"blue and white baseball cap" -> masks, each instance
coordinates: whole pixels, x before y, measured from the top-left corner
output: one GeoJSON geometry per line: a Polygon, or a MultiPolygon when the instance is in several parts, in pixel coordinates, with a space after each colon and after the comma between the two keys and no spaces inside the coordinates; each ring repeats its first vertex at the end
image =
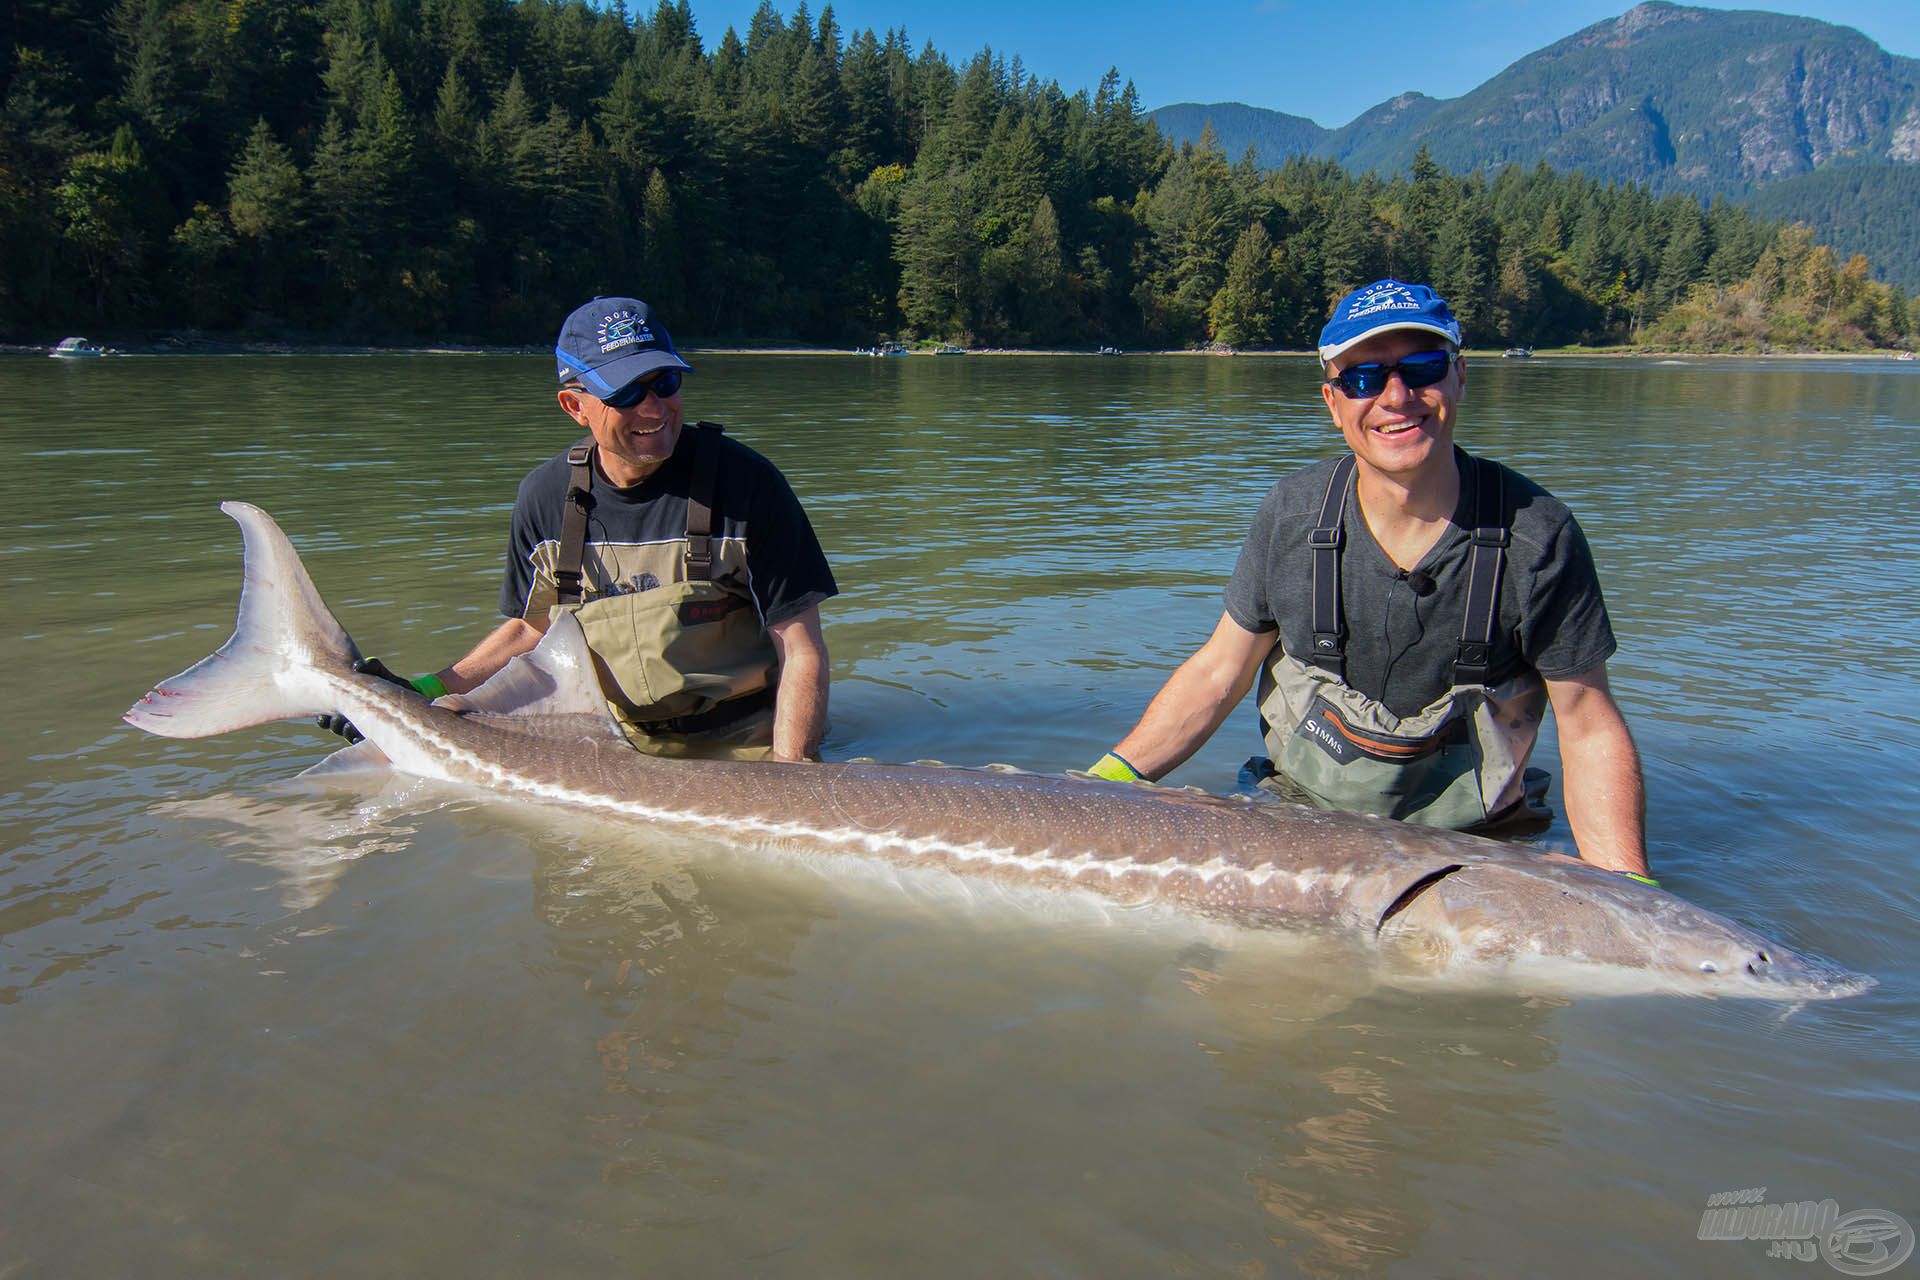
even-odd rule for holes
{"type": "Polygon", "coordinates": [[[688,370],[692,367],[677,354],[667,330],[655,320],[646,302],[626,297],[600,297],[574,310],[564,322],[555,345],[560,384],[577,381],[596,397],[611,396],[636,379],[663,368],[688,370]]]}
{"type": "Polygon", "coordinates": [[[1461,329],[1445,300],[1427,286],[1386,279],[1357,289],[1342,298],[1318,337],[1318,351],[1322,362],[1330,361],[1361,341],[1383,331],[1407,329],[1427,331],[1442,336],[1457,346],[1461,341],[1461,329]]]}

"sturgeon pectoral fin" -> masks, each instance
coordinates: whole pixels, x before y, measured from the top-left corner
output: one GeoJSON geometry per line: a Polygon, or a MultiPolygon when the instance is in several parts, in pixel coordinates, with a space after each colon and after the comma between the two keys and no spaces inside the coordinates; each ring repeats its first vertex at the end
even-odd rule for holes
{"type": "Polygon", "coordinates": [[[370,741],[363,741],[336,750],[320,762],[298,774],[299,779],[325,782],[342,781],[390,772],[392,764],[385,754],[370,741]]]}
{"type": "Polygon", "coordinates": [[[1447,877],[1464,869],[1464,864],[1449,864],[1421,876],[1404,889],[1385,909],[1375,926],[1375,935],[1379,934],[1391,919],[1406,909],[1421,895],[1447,877]]]}
{"type": "Polygon", "coordinates": [[[604,726],[607,737],[621,737],[602,695],[590,652],[578,619],[566,612],[555,619],[536,648],[515,658],[483,684],[468,693],[449,695],[438,702],[447,709],[489,716],[578,720],[584,716],[604,726]]]}

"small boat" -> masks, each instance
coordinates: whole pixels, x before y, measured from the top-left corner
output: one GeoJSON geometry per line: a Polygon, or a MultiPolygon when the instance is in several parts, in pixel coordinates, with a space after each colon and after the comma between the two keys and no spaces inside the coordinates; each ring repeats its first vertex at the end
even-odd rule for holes
{"type": "Polygon", "coordinates": [[[1102,345],[1097,353],[1104,356],[1109,355],[1119,355],[1123,354],[1122,349],[1116,346],[1108,346],[1102,345]]]}
{"type": "Polygon", "coordinates": [[[1893,356],[1896,361],[1910,362],[1915,360],[1915,353],[1911,351],[1903,351],[1893,356]]]}
{"type": "Polygon", "coordinates": [[[933,354],[939,356],[958,356],[967,354],[966,349],[950,343],[942,343],[935,347],[933,354]]]}
{"type": "Polygon", "coordinates": [[[905,344],[895,341],[879,343],[869,354],[877,357],[904,356],[908,354],[908,350],[905,344]]]}
{"type": "Polygon", "coordinates": [[[91,342],[83,337],[74,336],[62,339],[49,353],[51,358],[71,359],[94,358],[107,354],[106,349],[91,342]]]}
{"type": "Polygon", "coordinates": [[[1533,354],[1532,347],[1509,347],[1502,352],[1504,358],[1530,358],[1533,354]]]}

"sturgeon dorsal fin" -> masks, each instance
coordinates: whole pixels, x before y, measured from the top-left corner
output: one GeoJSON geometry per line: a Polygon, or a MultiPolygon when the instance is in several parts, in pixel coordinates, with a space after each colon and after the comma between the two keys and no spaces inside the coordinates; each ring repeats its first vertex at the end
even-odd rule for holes
{"type": "Polygon", "coordinates": [[[536,649],[516,657],[481,686],[465,694],[451,694],[439,700],[437,705],[456,711],[491,717],[539,718],[556,717],[588,717],[604,725],[609,735],[621,736],[602,695],[591,653],[578,620],[569,612],[556,617],[536,649]]]}

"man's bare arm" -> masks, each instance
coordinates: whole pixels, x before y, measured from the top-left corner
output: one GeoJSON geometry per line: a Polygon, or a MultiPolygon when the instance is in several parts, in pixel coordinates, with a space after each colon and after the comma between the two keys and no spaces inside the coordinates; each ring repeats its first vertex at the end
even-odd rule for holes
{"type": "Polygon", "coordinates": [[[791,761],[815,758],[827,725],[829,662],[817,606],[767,628],[779,660],[780,672],[775,708],[772,751],[774,759],[791,761]]]}
{"type": "Polygon", "coordinates": [[[1270,654],[1276,639],[1274,633],[1249,632],[1224,612],[1209,639],[1177,669],[1153,699],[1140,721],[1113,750],[1145,778],[1158,779],[1183,763],[1208,740],[1252,686],[1262,661],[1270,654]]]}
{"type": "Polygon", "coordinates": [[[1610,691],[1604,664],[1578,676],[1546,683],[1555,718],[1563,769],[1563,788],[1569,823],[1582,859],[1597,866],[1616,871],[1649,875],[1645,849],[1645,800],[1640,760],[1625,720],[1610,691]]]}
{"type": "Polygon", "coordinates": [[[544,618],[536,622],[521,617],[507,620],[481,640],[468,654],[437,674],[449,692],[462,693],[478,687],[507,664],[512,658],[531,651],[545,634],[547,623],[544,618]]]}

